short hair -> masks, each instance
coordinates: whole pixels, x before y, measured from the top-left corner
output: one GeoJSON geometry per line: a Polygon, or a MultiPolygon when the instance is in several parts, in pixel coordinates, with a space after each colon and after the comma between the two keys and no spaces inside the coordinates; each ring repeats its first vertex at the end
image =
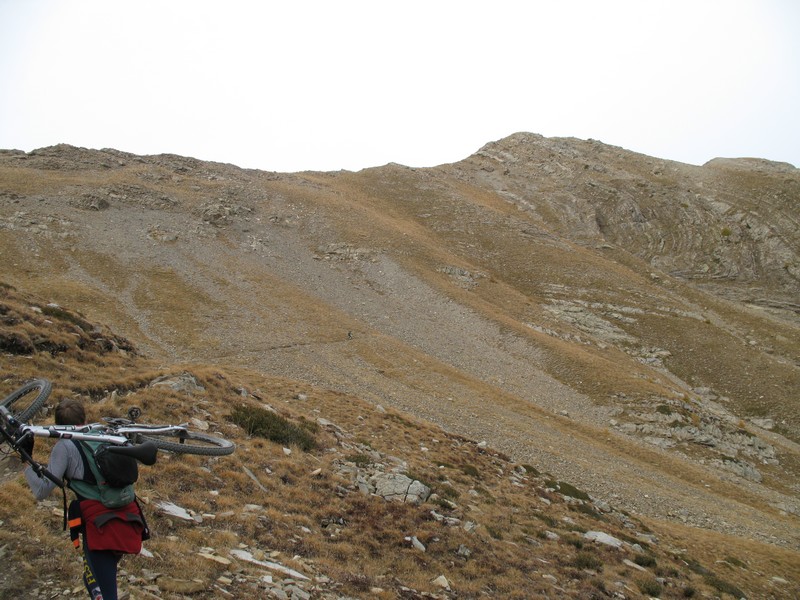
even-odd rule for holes
{"type": "Polygon", "coordinates": [[[55,411],[55,421],[56,425],[83,425],[86,419],[84,407],[81,401],[73,398],[64,398],[57,405],[55,411]]]}

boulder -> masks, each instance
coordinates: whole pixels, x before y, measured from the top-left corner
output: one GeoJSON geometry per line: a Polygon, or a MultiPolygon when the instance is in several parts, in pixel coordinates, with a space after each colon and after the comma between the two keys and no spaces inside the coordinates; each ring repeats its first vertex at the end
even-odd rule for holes
{"type": "Polygon", "coordinates": [[[619,548],[623,545],[622,541],[606,533],[598,531],[587,531],[583,536],[585,539],[606,545],[617,548],[619,548]]]}
{"type": "Polygon", "coordinates": [[[375,490],[375,493],[387,500],[397,500],[413,504],[420,504],[426,500],[430,495],[431,491],[429,487],[400,473],[381,473],[373,476],[370,481],[375,490]]]}

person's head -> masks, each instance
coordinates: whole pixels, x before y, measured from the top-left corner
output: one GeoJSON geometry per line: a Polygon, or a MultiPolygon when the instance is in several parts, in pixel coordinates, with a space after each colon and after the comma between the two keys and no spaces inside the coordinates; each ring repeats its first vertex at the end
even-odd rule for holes
{"type": "Polygon", "coordinates": [[[86,419],[83,405],[79,400],[72,398],[64,398],[57,405],[55,411],[55,421],[56,425],[83,425],[86,419]]]}

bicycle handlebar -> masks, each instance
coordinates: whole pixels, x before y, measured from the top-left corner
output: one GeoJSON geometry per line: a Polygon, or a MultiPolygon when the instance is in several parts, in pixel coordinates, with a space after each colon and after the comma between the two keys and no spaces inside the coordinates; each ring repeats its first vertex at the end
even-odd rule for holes
{"type": "MultiPolygon", "coordinates": [[[[0,427],[0,434],[4,439],[19,455],[22,461],[30,465],[34,472],[40,477],[46,477],[59,487],[64,488],[65,484],[63,480],[54,475],[43,465],[35,461],[27,451],[20,447],[20,444],[24,438],[32,433],[23,431],[21,435],[17,437],[11,436],[5,427],[0,427]]],[[[7,424],[12,425],[18,423],[9,413],[5,407],[0,406],[0,414],[7,424]]]]}

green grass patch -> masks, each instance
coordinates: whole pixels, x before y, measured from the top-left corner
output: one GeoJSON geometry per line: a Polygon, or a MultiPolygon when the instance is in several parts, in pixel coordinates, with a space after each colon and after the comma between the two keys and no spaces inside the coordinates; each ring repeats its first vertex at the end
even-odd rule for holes
{"type": "Polygon", "coordinates": [[[720,592],[729,594],[737,598],[745,597],[745,594],[738,588],[734,585],[726,581],[711,573],[704,576],[704,580],[712,587],[720,592]]]}
{"type": "Polygon", "coordinates": [[[574,506],[570,506],[570,510],[584,514],[590,516],[596,520],[603,521],[607,522],[608,520],[606,516],[594,509],[591,504],[583,503],[585,504],[578,504],[574,506]]]}
{"type": "Polygon", "coordinates": [[[564,538],[565,542],[580,550],[584,547],[584,543],[583,539],[573,536],[569,536],[564,538]]]}
{"type": "Polygon", "coordinates": [[[537,512],[533,512],[531,516],[532,516],[542,521],[550,527],[556,527],[560,524],[555,518],[549,515],[542,513],[537,512]]]}
{"type": "Polygon", "coordinates": [[[42,314],[46,315],[53,318],[71,323],[75,325],[85,332],[91,330],[92,328],[91,324],[79,316],[56,306],[47,305],[41,308],[42,314]]]}
{"type": "Polygon", "coordinates": [[[646,554],[637,554],[632,561],[636,564],[643,567],[652,567],[656,566],[656,559],[652,555],[646,554]]]}
{"type": "Polygon", "coordinates": [[[243,428],[248,435],[264,438],[279,444],[296,446],[305,451],[309,451],[317,448],[317,444],[313,430],[315,424],[305,421],[299,425],[292,422],[278,414],[259,407],[247,406],[242,405],[235,408],[229,417],[231,421],[243,428]]]}
{"type": "Polygon", "coordinates": [[[684,562],[691,571],[700,575],[706,576],[707,575],[711,575],[711,572],[694,559],[690,559],[686,558],[684,562]]]}
{"type": "Polygon", "coordinates": [[[546,481],[546,487],[555,489],[565,496],[583,500],[590,500],[589,494],[579,489],[568,483],[559,481],[550,480],[546,481]]]}
{"type": "Polygon", "coordinates": [[[747,567],[746,563],[739,559],[731,556],[727,556],[724,560],[731,565],[736,567],[743,568],[747,567]]]}
{"type": "Polygon", "coordinates": [[[658,597],[662,593],[663,589],[660,583],[654,578],[648,577],[646,578],[641,578],[636,581],[639,590],[643,593],[653,597],[658,597]]]}
{"type": "Polygon", "coordinates": [[[602,570],[603,562],[593,553],[585,551],[579,551],[573,560],[572,565],[577,568],[598,571],[602,570]]]}
{"type": "Polygon", "coordinates": [[[367,455],[362,453],[358,453],[356,454],[352,454],[345,457],[346,461],[354,463],[358,468],[364,468],[371,464],[372,462],[371,458],[367,455]]]}

